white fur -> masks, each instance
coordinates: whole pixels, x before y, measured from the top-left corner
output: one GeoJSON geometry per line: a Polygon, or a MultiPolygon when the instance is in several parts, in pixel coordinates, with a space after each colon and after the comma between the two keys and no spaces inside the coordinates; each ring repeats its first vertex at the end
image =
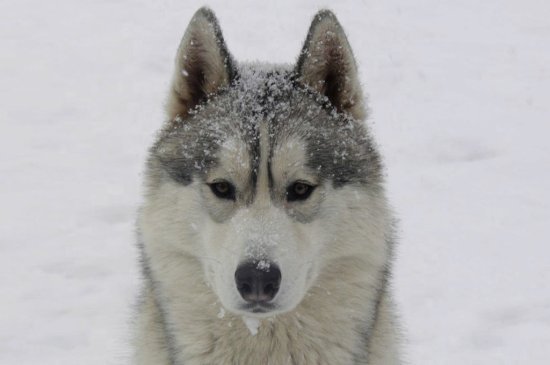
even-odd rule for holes
{"type": "Polygon", "coordinates": [[[202,207],[200,195],[195,187],[181,187],[174,183],[166,183],[156,196],[152,196],[142,210],[139,223],[151,269],[161,281],[155,283],[156,294],[162,303],[154,303],[150,286],[146,292],[140,331],[142,335],[138,349],[137,364],[166,364],[166,345],[157,345],[162,334],[158,324],[157,305],[161,305],[172,332],[185,352],[182,364],[354,364],[351,356],[360,338],[353,328],[363,318],[376,315],[369,343],[369,364],[398,364],[390,294],[384,293],[383,305],[376,314],[373,301],[381,279],[378,272],[388,259],[388,247],[382,234],[388,221],[384,199],[361,189],[346,187],[336,190],[326,187],[323,215],[297,233],[296,246],[287,245],[291,224],[274,208],[263,210],[254,206],[235,215],[224,234],[234,238],[221,243],[202,207]],[[283,273],[289,267],[297,278],[292,284],[298,284],[279,294],[288,299],[289,312],[262,319],[256,336],[251,335],[240,314],[231,310],[231,301],[238,301],[233,279],[233,273],[245,248],[241,237],[255,234],[263,237],[278,236],[277,245],[288,254],[279,256],[283,273]],[[303,268],[315,267],[316,278],[305,278],[303,268]],[[263,228],[268,221],[284,222],[279,225],[263,228]],[[219,318],[220,307],[226,309],[224,317],[219,318]],[[222,244],[218,250],[208,247],[216,243],[222,244]],[[217,272],[227,274],[225,281],[217,272]]]}
{"type": "MultiPolygon", "coordinates": [[[[381,231],[379,226],[387,224],[380,212],[386,211],[385,203],[379,197],[351,188],[343,188],[338,191],[328,191],[324,209],[327,213],[311,230],[310,234],[318,238],[326,234],[331,242],[314,254],[315,265],[323,267],[309,291],[291,294],[302,301],[292,311],[262,320],[256,337],[251,335],[240,315],[227,310],[222,319],[217,316],[223,304],[215,292],[223,282],[212,285],[209,274],[203,276],[203,267],[228,266],[236,268],[238,247],[219,250],[217,257],[203,247],[203,241],[192,226],[201,227],[207,218],[201,214],[200,200],[194,189],[168,184],[143,208],[140,220],[146,254],[150,259],[151,268],[162,281],[155,283],[167,320],[174,335],[185,350],[183,364],[353,364],[350,354],[358,341],[358,335],[352,329],[362,318],[375,315],[373,302],[380,279],[375,272],[386,263],[388,252],[383,238],[372,233],[381,231]],[[174,196],[180,197],[173,205],[174,196]],[[173,222],[167,227],[166,220],[173,222]]],[[[390,296],[387,292],[370,336],[369,364],[398,364],[390,296]]],[[[149,288],[145,295],[144,313],[147,319],[141,323],[140,333],[147,337],[138,348],[137,364],[166,364],[166,349],[154,345],[161,336],[155,312],[159,310],[154,303],[149,288]]],[[[303,253],[296,252],[287,258],[306,265],[303,253]]]]}

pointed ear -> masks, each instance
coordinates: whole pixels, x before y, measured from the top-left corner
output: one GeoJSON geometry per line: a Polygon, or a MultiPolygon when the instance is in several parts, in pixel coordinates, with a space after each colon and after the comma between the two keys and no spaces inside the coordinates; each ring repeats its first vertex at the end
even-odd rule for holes
{"type": "Polygon", "coordinates": [[[359,120],[364,119],[365,113],[364,102],[357,72],[357,68],[353,54],[345,34],[335,15],[330,10],[321,10],[315,16],[310,27],[307,37],[296,66],[296,72],[299,82],[326,96],[338,111],[347,113],[359,120]]]}
{"type": "Polygon", "coordinates": [[[214,14],[210,9],[203,7],[196,12],[189,24],[178,49],[175,65],[175,71],[173,77],[170,93],[167,104],[167,113],[170,121],[178,116],[185,118],[191,109],[221,88],[228,86],[234,77],[234,66],[232,58],[227,49],[217,20],[214,14]]]}

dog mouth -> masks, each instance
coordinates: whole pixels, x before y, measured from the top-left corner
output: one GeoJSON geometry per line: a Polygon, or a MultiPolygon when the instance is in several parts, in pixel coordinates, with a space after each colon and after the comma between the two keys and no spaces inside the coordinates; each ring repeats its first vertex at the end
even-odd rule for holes
{"type": "Polygon", "coordinates": [[[256,315],[269,314],[274,312],[277,310],[277,306],[273,303],[266,302],[268,303],[248,303],[241,305],[239,309],[249,314],[251,313],[256,315]]]}

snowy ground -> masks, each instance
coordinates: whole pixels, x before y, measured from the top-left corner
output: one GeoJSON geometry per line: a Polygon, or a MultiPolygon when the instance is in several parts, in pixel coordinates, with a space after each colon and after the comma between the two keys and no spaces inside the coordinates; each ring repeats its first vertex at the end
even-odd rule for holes
{"type": "MultiPolygon", "coordinates": [[[[333,7],[346,29],[360,64],[363,83],[370,97],[371,123],[386,157],[390,196],[401,221],[401,237],[395,274],[395,289],[408,339],[406,348],[410,364],[547,364],[550,353],[550,151],[550,3],[546,1],[462,0],[387,1],[341,1],[333,7]]],[[[190,17],[202,1],[0,1],[0,364],[121,364],[127,354],[128,323],[138,283],[133,228],[145,151],[163,118],[162,109],[176,47],[190,17]]],[[[281,62],[295,60],[313,13],[328,3],[280,1],[208,2],[220,18],[229,47],[237,59],[257,59],[281,62]]]]}

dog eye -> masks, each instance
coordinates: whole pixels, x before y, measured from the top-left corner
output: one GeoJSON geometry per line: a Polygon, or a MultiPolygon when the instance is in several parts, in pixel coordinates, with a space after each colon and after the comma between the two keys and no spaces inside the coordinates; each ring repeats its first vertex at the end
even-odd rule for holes
{"type": "Polygon", "coordinates": [[[209,184],[210,188],[212,191],[218,198],[231,200],[235,200],[235,187],[230,183],[226,181],[220,181],[209,184]]]}
{"type": "Polygon", "coordinates": [[[315,186],[310,185],[304,182],[297,181],[292,184],[287,188],[286,195],[287,201],[293,201],[306,200],[311,194],[315,188],[315,186]]]}

